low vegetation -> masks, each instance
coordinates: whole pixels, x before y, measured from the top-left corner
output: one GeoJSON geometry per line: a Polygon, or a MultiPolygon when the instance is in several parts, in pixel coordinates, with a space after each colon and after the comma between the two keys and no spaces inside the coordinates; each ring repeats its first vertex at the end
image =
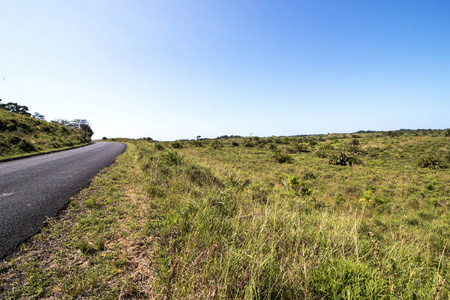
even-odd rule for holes
{"type": "Polygon", "coordinates": [[[2,159],[36,153],[40,153],[77,146],[84,145],[91,142],[91,137],[93,133],[87,121],[83,120],[75,120],[70,122],[63,120],[48,122],[44,120],[44,116],[37,113],[33,116],[27,112],[28,108],[25,106],[21,106],[14,103],[7,103],[0,107],[0,159],[2,159]]]}
{"type": "Polygon", "coordinates": [[[450,141],[446,130],[370,132],[316,136],[255,138],[225,137],[214,140],[201,139],[202,146],[186,141],[167,143],[142,140],[128,142],[128,150],[109,171],[98,176],[90,188],[73,200],[71,207],[56,220],[51,220],[43,232],[24,245],[22,251],[0,265],[3,293],[8,297],[30,296],[75,299],[113,299],[134,298],[179,299],[371,299],[379,298],[412,299],[448,299],[450,295],[450,216],[448,212],[450,205],[450,141]]]}

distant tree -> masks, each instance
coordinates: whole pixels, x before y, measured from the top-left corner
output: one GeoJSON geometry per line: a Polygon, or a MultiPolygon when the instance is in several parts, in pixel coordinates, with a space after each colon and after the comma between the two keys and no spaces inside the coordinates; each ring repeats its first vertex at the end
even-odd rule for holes
{"type": "Polygon", "coordinates": [[[27,106],[23,106],[18,104],[18,103],[9,102],[5,104],[0,103],[0,109],[4,109],[10,112],[16,113],[28,116],[32,116],[31,115],[28,111],[29,110],[27,106]]]}
{"type": "Polygon", "coordinates": [[[92,130],[88,121],[84,119],[75,119],[71,121],[70,121],[68,125],[69,126],[76,129],[80,129],[88,133],[90,137],[91,136],[92,136],[94,132],[92,130]]]}
{"type": "Polygon", "coordinates": [[[41,114],[40,114],[37,112],[35,112],[35,113],[32,117],[39,120],[45,121],[45,116],[41,114]]]}
{"type": "Polygon", "coordinates": [[[50,122],[65,126],[69,126],[70,124],[71,123],[67,120],[63,119],[57,119],[53,120],[50,122]]]}

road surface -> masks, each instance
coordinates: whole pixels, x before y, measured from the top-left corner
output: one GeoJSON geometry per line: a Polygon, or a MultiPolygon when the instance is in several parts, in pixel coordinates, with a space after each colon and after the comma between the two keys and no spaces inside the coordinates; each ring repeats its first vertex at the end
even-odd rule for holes
{"type": "Polygon", "coordinates": [[[87,187],[91,179],[99,170],[112,164],[117,156],[125,151],[126,145],[120,143],[106,142],[97,142],[91,145],[75,149],[49,154],[0,163],[0,259],[14,252],[19,245],[39,231],[47,218],[53,217],[68,204],[70,197],[78,193],[80,189],[87,187]]]}

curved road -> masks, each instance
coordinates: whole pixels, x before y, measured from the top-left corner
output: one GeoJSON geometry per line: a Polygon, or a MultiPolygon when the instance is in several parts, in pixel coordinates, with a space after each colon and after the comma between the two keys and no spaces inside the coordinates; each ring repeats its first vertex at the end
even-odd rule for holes
{"type": "Polygon", "coordinates": [[[49,154],[0,163],[0,259],[14,252],[21,242],[29,238],[39,231],[46,219],[54,216],[69,203],[69,197],[78,193],[80,189],[88,186],[92,177],[101,169],[112,164],[117,156],[125,151],[126,145],[120,143],[106,142],[97,142],[91,145],[75,149],[49,154]]]}

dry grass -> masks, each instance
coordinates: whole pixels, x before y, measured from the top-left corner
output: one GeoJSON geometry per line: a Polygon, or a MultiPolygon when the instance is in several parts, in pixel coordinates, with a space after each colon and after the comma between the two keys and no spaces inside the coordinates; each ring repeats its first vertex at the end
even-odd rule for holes
{"type": "Polygon", "coordinates": [[[425,152],[434,151],[439,155],[450,152],[448,138],[438,132],[418,137],[414,132],[395,137],[378,134],[358,134],[363,153],[357,155],[365,164],[349,167],[329,165],[328,159],[318,157],[315,152],[322,148],[328,154],[347,149],[354,137],[338,135],[319,137],[252,139],[250,148],[244,139],[221,139],[223,147],[211,146],[211,141],[204,140],[201,147],[187,141],[174,150],[169,143],[161,143],[162,147],[146,141],[128,141],[128,149],[115,166],[95,180],[92,186],[75,199],[69,209],[50,222],[48,226],[9,261],[0,265],[3,292],[6,297],[52,297],[56,299],[259,299],[386,298],[448,299],[450,295],[449,235],[450,175],[448,168],[437,170],[417,167],[417,158],[425,152]],[[309,152],[291,153],[293,163],[279,164],[270,157],[273,145],[282,151],[299,142],[308,143],[309,152]],[[300,181],[294,185],[288,183],[296,175],[300,181]],[[386,145],[380,150],[374,145],[386,145]]]}

